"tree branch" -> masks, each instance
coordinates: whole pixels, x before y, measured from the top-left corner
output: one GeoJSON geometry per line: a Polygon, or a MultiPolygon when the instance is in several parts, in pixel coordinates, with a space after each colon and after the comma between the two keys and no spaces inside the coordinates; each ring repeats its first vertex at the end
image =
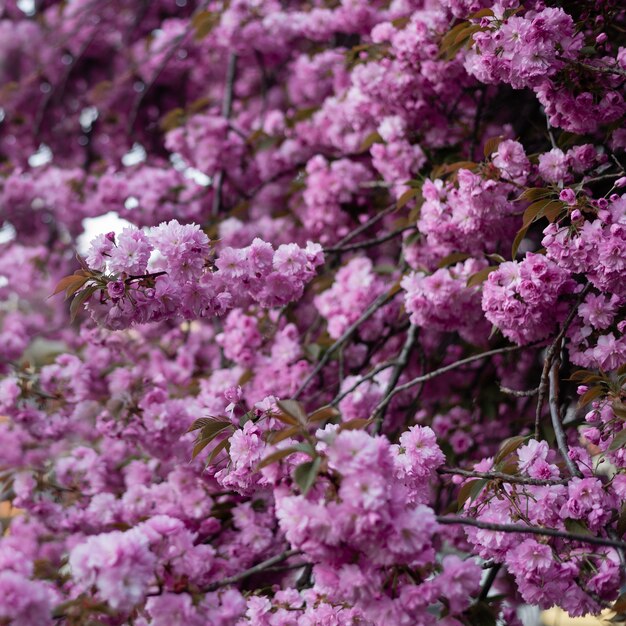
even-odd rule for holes
{"type": "Polygon", "coordinates": [[[237,583],[251,576],[268,569],[277,564],[282,562],[295,555],[301,554],[300,550],[291,549],[267,559],[244,571],[210,584],[201,590],[204,592],[214,591],[219,588],[237,583]]]}
{"type": "Polygon", "coordinates": [[[501,524],[482,521],[474,519],[452,516],[437,516],[437,522],[446,525],[462,525],[475,527],[481,529],[499,532],[542,535],[560,538],[595,545],[600,545],[624,549],[626,546],[626,542],[600,537],[567,532],[556,529],[539,527],[527,526],[516,524],[501,524]]]}
{"type": "Polygon", "coordinates": [[[396,365],[397,361],[389,361],[376,366],[366,374],[361,377],[347,389],[341,392],[334,398],[330,404],[332,406],[336,406],[348,395],[357,389],[362,384],[374,378],[379,373],[396,365]]]}
{"type": "Polygon", "coordinates": [[[559,403],[558,384],[559,386],[559,360],[555,359],[549,374],[549,403],[551,419],[556,438],[557,446],[561,455],[564,460],[571,475],[582,478],[582,474],[569,456],[566,438],[562,427],[561,418],[561,413],[559,403]]]}
{"type": "Polygon", "coordinates": [[[407,336],[387,386],[383,394],[383,398],[373,411],[372,416],[375,420],[373,427],[373,432],[376,433],[380,430],[387,409],[390,403],[392,398],[391,394],[396,386],[404,370],[406,369],[410,355],[416,343],[418,331],[418,327],[412,324],[407,332],[407,336]]]}
{"type": "Polygon", "coordinates": [[[313,370],[301,384],[292,398],[297,399],[308,385],[319,373],[327,363],[336,350],[345,344],[356,331],[360,325],[366,321],[380,308],[392,300],[400,291],[393,291],[380,294],[368,308],[343,334],[343,335],[332,344],[324,354],[313,370]]]}
{"type": "Polygon", "coordinates": [[[462,366],[494,355],[517,351],[526,348],[534,346],[538,344],[530,344],[523,346],[509,346],[488,351],[465,358],[448,365],[415,378],[397,387],[390,392],[385,400],[389,400],[399,393],[421,383],[426,382],[439,376],[462,366]]]}
{"type": "Polygon", "coordinates": [[[562,341],[577,312],[578,307],[591,287],[589,282],[580,293],[575,304],[569,313],[560,331],[553,342],[548,349],[545,356],[543,370],[537,390],[538,395],[535,419],[535,428],[534,437],[538,440],[539,432],[539,427],[541,416],[541,411],[546,393],[549,387],[549,377],[552,364],[556,355],[561,349],[562,341]]]}
{"type": "Polygon", "coordinates": [[[337,246],[324,249],[324,253],[327,254],[333,253],[334,254],[352,251],[372,247],[390,240],[401,234],[412,230],[416,230],[416,225],[411,225],[396,229],[388,233],[377,238],[374,238],[352,244],[341,246],[337,246]]]}
{"type": "Polygon", "coordinates": [[[513,484],[522,484],[535,486],[566,485],[568,481],[564,479],[538,479],[522,476],[512,475],[497,471],[485,472],[466,470],[459,468],[441,468],[436,471],[442,475],[458,475],[466,477],[499,480],[513,484]]]}
{"type": "Polygon", "coordinates": [[[349,233],[336,244],[335,248],[340,248],[373,225],[395,210],[396,210],[396,202],[394,202],[361,225],[349,233]]]}

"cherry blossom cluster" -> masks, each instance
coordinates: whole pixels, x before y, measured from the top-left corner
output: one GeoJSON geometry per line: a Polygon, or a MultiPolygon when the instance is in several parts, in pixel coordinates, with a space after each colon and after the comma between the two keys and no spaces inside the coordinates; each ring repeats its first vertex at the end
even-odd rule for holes
{"type": "Polygon", "coordinates": [[[270,244],[256,238],[249,247],[237,249],[224,247],[215,261],[215,272],[210,266],[208,237],[197,225],[181,225],[176,219],[150,230],[148,235],[138,228],[126,227],[118,237],[113,233],[98,236],[91,244],[86,261],[90,270],[95,270],[102,285],[89,300],[88,306],[94,319],[108,328],[120,329],[135,323],[153,322],[181,315],[186,319],[222,314],[235,306],[254,301],[266,307],[282,306],[302,296],[305,283],[315,276],[315,268],[324,262],[321,245],[310,243],[304,249],[295,244],[284,244],[275,251],[270,244]],[[148,266],[152,256],[156,259],[148,266]]]}
{"type": "Polygon", "coordinates": [[[0,624],[14,626],[342,625],[522,626],[522,606],[559,607],[574,615],[624,609],[626,455],[626,8],[615,0],[423,0],[255,1],[5,0],[0,9],[0,624]]]}

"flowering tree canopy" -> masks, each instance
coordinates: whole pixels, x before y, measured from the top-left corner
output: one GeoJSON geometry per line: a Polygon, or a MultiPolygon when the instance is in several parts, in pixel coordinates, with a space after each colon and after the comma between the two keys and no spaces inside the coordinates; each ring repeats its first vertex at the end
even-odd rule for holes
{"type": "Polygon", "coordinates": [[[209,626],[372,625],[517,626],[519,605],[560,606],[573,616],[609,608],[625,614],[626,463],[626,6],[618,0],[6,0],[0,6],[0,499],[0,625],[209,626]],[[113,231],[105,224],[112,214],[124,225],[113,231]],[[86,242],[85,224],[99,230],[86,242]]]}

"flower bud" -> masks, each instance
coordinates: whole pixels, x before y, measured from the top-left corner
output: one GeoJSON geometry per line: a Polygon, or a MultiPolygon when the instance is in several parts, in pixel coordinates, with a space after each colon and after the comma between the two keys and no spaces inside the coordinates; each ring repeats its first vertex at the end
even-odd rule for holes
{"type": "Polygon", "coordinates": [[[125,292],[125,285],[123,281],[112,281],[107,284],[107,292],[109,296],[113,299],[119,299],[123,297],[125,292]]]}
{"type": "Polygon", "coordinates": [[[574,205],[576,202],[576,195],[574,191],[570,188],[565,188],[560,192],[559,199],[564,202],[570,205],[574,205]]]}

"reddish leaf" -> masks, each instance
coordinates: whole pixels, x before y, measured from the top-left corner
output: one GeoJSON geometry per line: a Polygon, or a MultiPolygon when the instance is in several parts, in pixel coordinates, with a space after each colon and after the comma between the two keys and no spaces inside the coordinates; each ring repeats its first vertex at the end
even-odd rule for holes
{"type": "Polygon", "coordinates": [[[496,465],[506,458],[520,447],[528,440],[529,436],[514,436],[504,441],[500,449],[496,455],[494,459],[494,465],[496,465]]]}
{"type": "Polygon", "coordinates": [[[601,385],[597,385],[587,390],[579,399],[579,405],[583,406],[602,396],[606,394],[605,388],[601,385]]]}
{"type": "Polygon", "coordinates": [[[307,416],[302,404],[294,400],[286,399],[288,400],[281,400],[277,401],[277,405],[285,416],[286,415],[297,421],[295,423],[305,424],[307,420],[307,416]]]}
{"type": "Polygon", "coordinates": [[[355,419],[345,422],[341,423],[338,429],[338,432],[349,430],[354,430],[363,429],[373,423],[374,419],[355,419]]]}
{"type": "Polygon", "coordinates": [[[284,440],[295,436],[302,432],[301,426],[297,425],[295,426],[291,426],[287,428],[276,431],[272,431],[268,433],[266,438],[268,442],[272,444],[276,444],[284,440]]]}
{"type": "Polygon", "coordinates": [[[308,422],[314,422],[323,421],[328,419],[332,419],[340,415],[339,411],[335,408],[331,406],[325,406],[318,409],[308,416],[308,422]]]}

